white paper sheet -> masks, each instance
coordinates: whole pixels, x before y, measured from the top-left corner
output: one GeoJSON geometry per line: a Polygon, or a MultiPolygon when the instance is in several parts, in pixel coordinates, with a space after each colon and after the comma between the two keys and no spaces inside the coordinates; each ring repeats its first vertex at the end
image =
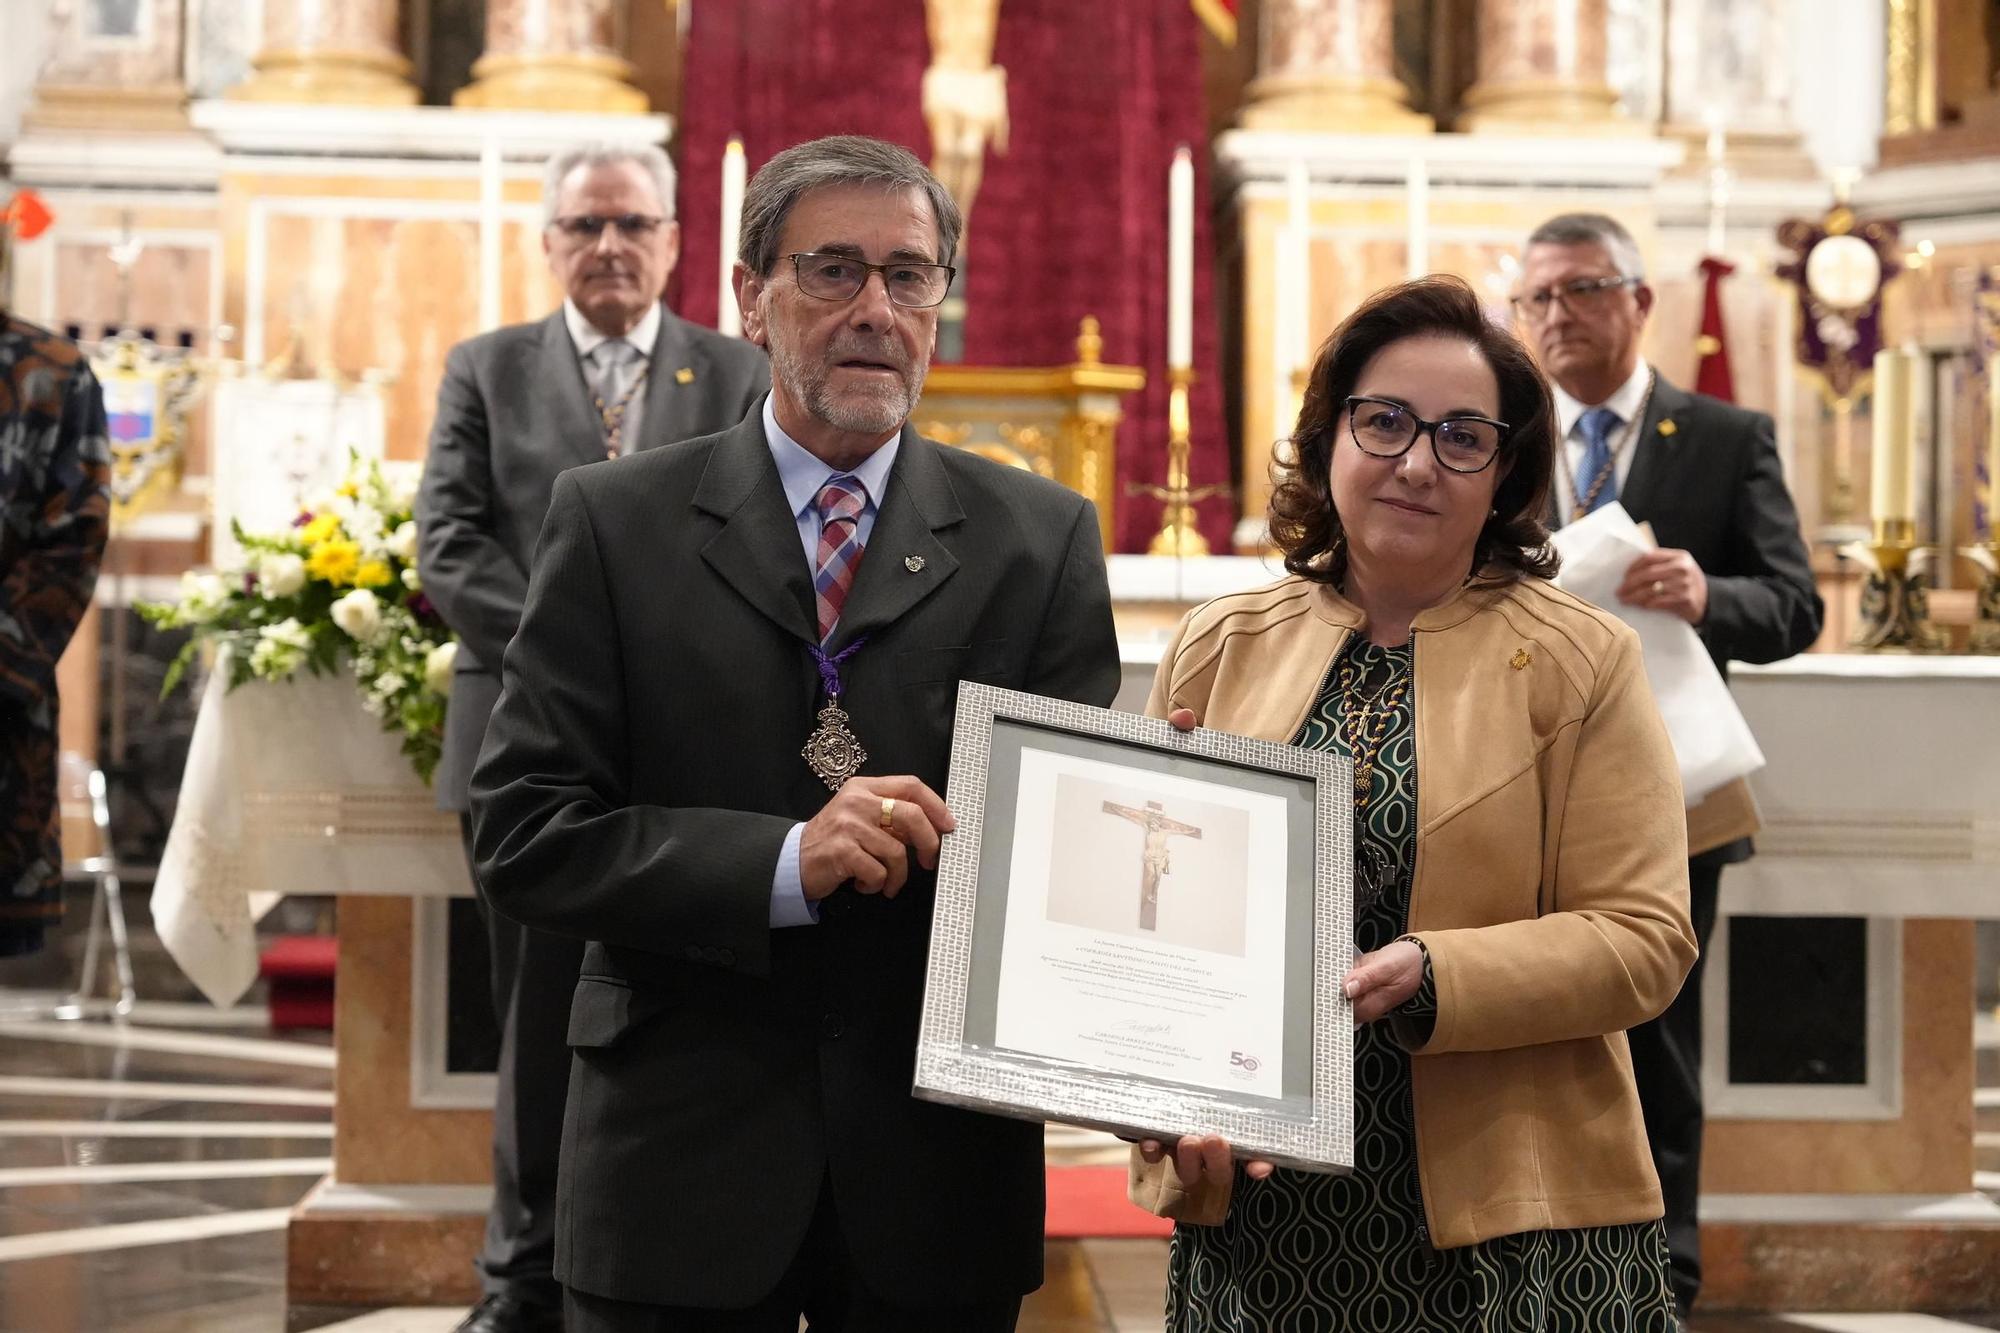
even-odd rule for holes
{"type": "Polygon", "coordinates": [[[1713,791],[1764,766],[1764,757],[1718,670],[1691,625],[1670,613],[1634,607],[1619,601],[1616,593],[1631,562],[1656,545],[1615,501],[1558,530],[1552,539],[1563,560],[1557,585],[1615,615],[1632,626],[1640,638],[1647,675],[1676,752],[1687,804],[1692,806],[1713,791]]]}

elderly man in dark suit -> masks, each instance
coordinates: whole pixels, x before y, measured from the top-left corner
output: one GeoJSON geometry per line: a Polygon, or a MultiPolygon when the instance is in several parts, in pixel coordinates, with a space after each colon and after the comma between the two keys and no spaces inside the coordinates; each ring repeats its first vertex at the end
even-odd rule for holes
{"type": "Polygon", "coordinates": [[[89,606],[108,533],[110,506],[110,452],[101,390],[84,355],[73,342],[0,311],[0,806],[7,822],[0,832],[0,958],[39,950],[47,928],[60,921],[63,860],[59,837],[57,663],[89,606]]]}
{"type": "Polygon", "coordinates": [[[961,678],[1106,706],[1118,687],[1118,662],[1095,514],[1087,500],[1050,482],[923,439],[907,424],[927,370],[962,222],[951,197],[909,152],[847,136],[792,147],[763,166],[746,192],[736,274],[747,334],[772,354],[773,390],[758,414],[733,430],[677,448],[573,471],[559,480],[472,791],[480,881],[504,913],[590,940],[570,1022],[573,1064],[559,1195],[558,1266],[577,1330],[796,1330],[801,1313],[820,1330],[1006,1330],[1041,1277],[1041,1128],[916,1100],[910,1093],[940,839],[954,824],[941,799],[961,678]],[[843,734],[867,753],[854,774],[843,734]]]}
{"type": "MultiPolygon", "coordinates": [[[[1599,214],[1567,214],[1545,222],[1528,239],[1515,308],[1553,383],[1563,441],[1559,455],[1555,519],[1562,524],[1617,499],[1636,520],[1650,523],[1659,546],[1627,569],[1619,595],[1627,604],[1671,612],[1695,627],[1716,663],[1777,661],[1808,649],[1820,631],[1823,610],[1778,455],[1771,417],[1675,387],[1645,363],[1638,348],[1653,300],[1634,240],[1616,220],[1599,214]]],[[[1667,1013],[1628,1034],[1642,1105],[1663,1192],[1675,1299],[1684,1321],[1700,1288],[1696,1208],[1703,1120],[1700,1079],[1702,962],[1699,958],[1667,1013]]],[[[1721,868],[1753,855],[1745,838],[1699,854],[1690,860],[1691,913],[1703,953],[1716,919],[1721,868]]]]}
{"type": "MultiPolygon", "coordinates": [[[[539,321],[497,330],[457,346],[449,356],[419,499],[420,573],[426,593],[461,639],[436,786],[441,807],[465,812],[470,773],[499,692],[499,667],[526,597],[530,559],[556,476],[568,468],[713,432],[740,421],[768,384],[768,359],[756,346],[682,321],[661,306],[661,292],[679,251],[671,168],[658,148],[591,144],[552,157],[546,174],[544,250],[567,295],[562,309],[539,321]]],[[[553,1276],[556,1173],[569,1057],[563,1031],[583,952],[576,939],[527,929],[487,909],[494,1001],[502,1032],[493,1160],[495,1189],[480,1266],[486,1297],[461,1326],[463,1333],[523,1333],[561,1327],[561,1292],[553,1276]]]]}

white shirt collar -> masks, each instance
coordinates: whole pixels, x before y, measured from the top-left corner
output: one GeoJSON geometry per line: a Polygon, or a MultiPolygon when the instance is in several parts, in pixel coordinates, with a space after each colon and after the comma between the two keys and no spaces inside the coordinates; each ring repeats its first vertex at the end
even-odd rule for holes
{"type": "Polygon", "coordinates": [[[1602,404],[1583,404],[1551,380],[1551,387],[1557,411],[1561,438],[1568,438],[1580,417],[1592,407],[1603,406],[1611,408],[1624,423],[1632,423],[1644,402],[1651,374],[1649,365],[1643,357],[1638,360],[1630,377],[1602,404]]]}
{"type": "MultiPolygon", "coordinates": [[[[797,517],[806,510],[829,478],[841,474],[791,438],[778,423],[773,404],[774,395],[766,394],[762,414],[766,436],[792,513],[797,517]]],[[[866,460],[846,474],[858,480],[866,493],[868,505],[879,513],[890,472],[900,445],[900,432],[874,451],[866,460]]]]}
{"type": "MultiPolygon", "coordinates": [[[[565,323],[580,359],[586,359],[603,343],[611,337],[595,327],[572,301],[566,298],[563,305],[565,323]]],[[[623,338],[650,358],[653,354],[662,324],[662,306],[656,301],[649,308],[638,324],[623,338]]]]}

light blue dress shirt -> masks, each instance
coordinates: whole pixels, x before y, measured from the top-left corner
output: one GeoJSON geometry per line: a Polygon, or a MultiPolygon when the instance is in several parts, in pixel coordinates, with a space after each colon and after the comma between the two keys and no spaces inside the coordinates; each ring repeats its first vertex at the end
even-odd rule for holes
{"type": "MultiPolygon", "coordinates": [[[[891,438],[858,467],[844,475],[825,463],[788,436],[776,420],[772,395],[766,396],[761,413],[767,440],[788,503],[793,513],[808,573],[812,572],[824,519],[812,501],[829,479],[839,475],[850,476],[860,483],[867,499],[855,527],[864,549],[872,530],[900,443],[900,434],[891,438]]],[[[818,919],[817,906],[805,898],[800,875],[800,846],[804,824],[799,822],[788,833],[775,869],[770,902],[770,925],[775,928],[815,924],[818,919]]]]}

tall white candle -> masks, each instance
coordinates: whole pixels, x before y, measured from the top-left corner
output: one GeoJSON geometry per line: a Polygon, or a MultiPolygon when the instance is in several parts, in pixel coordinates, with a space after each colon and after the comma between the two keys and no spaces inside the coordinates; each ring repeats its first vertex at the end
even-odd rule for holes
{"type": "Polygon", "coordinates": [[[741,137],[732,136],[726,147],[721,170],[721,216],[718,242],[719,276],[717,327],[723,334],[733,336],[741,334],[741,315],[734,292],[733,273],[746,177],[746,160],[741,137]]]}
{"type": "Polygon", "coordinates": [[[2000,543],[2000,350],[1988,355],[1986,368],[1987,374],[1988,437],[1987,444],[1987,541],[2000,543]]]}
{"type": "Polygon", "coordinates": [[[1913,520],[1911,473],[1910,409],[1914,357],[1908,352],[1884,347],[1875,357],[1873,379],[1871,474],[1871,512],[1876,521],[1913,520]]]}
{"type": "Polygon", "coordinates": [[[1273,360],[1279,376],[1281,412],[1289,401],[1294,372],[1308,356],[1309,326],[1310,254],[1309,180],[1305,162],[1295,159],[1287,170],[1287,221],[1277,253],[1275,295],[1277,355],[1273,360]]]}
{"type": "Polygon", "coordinates": [[[1169,176],[1169,241],[1168,360],[1170,369],[1186,370],[1192,367],[1194,187],[1194,172],[1190,149],[1184,144],[1175,153],[1169,176]]]}

